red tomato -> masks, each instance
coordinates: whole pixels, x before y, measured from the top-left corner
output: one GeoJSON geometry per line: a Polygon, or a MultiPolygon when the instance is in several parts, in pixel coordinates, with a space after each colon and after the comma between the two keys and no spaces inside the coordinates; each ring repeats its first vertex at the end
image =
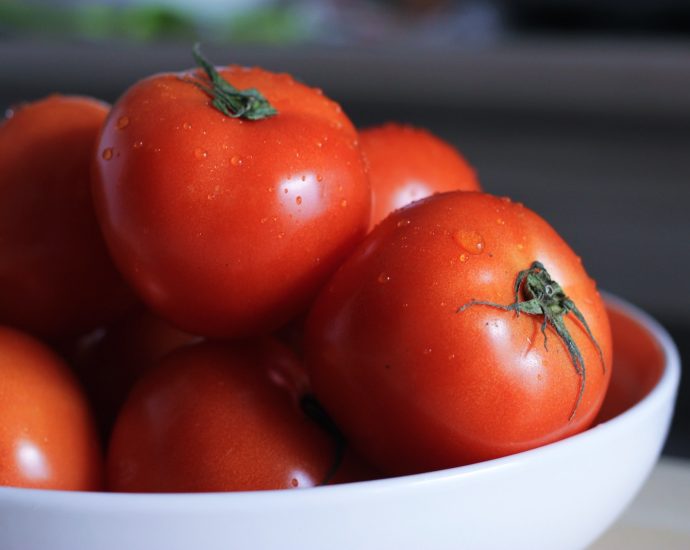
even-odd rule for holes
{"type": "Polygon", "coordinates": [[[480,193],[456,192],[436,195],[395,212],[379,225],[339,270],[317,300],[307,323],[307,363],[316,395],[363,457],[386,473],[397,474],[457,466],[511,454],[558,440],[585,429],[593,420],[602,403],[611,372],[611,334],[603,302],[577,256],[545,221],[520,204],[480,193]],[[582,357],[582,364],[573,357],[551,323],[541,332],[544,315],[521,313],[471,301],[478,300],[509,307],[515,300],[514,287],[521,271],[529,269],[538,260],[546,269],[532,268],[529,279],[519,284],[519,299],[526,302],[538,282],[548,273],[553,280],[539,291],[554,298],[543,306],[554,312],[566,306],[556,283],[576,305],[591,329],[592,338],[573,312],[553,317],[567,329],[582,357]]]}
{"type": "Polygon", "coordinates": [[[0,456],[0,485],[49,489],[82,490],[98,490],[101,483],[102,465],[97,436],[86,400],[73,376],[61,359],[41,343],[26,334],[4,327],[0,327],[0,456]]]}
{"type": "Polygon", "coordinates": [[[388,123],[381,126],[370,128],[360,131],[360,146],[368,162],[372,194],[372,209],[371,228],[383,220],[389,213],[410,203],[438,192],[458,190],[469,191],[480,191],[480,186],[475,171],[455,148],[426,130],[406,125],[388,123]]]}
{"type": "Polygon", "coordinates": [[[277,115],[254,121],[228,117],[212,105],[209,95],[198,86],[210,84],[200,71],[156,75],[133,85],[114,106],[99,141],[95,167],[95,198],[104,232],[117,264],[144,300],[156,313],[188,332],[219,338],[237,337],[274,330],[305,308],[323,283],[366,232],[370,211],[370,189],[354,127],[335,102],[284,74],[275,74],[260,69],[233,66],[219,69],[221,77],[238,88],[257,88],[277,110],[277,115]]]}
{"type": "Polygon", "coordinates": [[[0,278],[2,289],[0,296],[0,322],[51,338],[81,334],[116,317],[131,304],[131,295],[109,258],[93,212],[89,177],[92,154],[99,130],[108,112],[108,105],[92,99],[54,95],[8,112],[8,117],[0,126],[0,278]]]}
{"type": "Polygon", "coordinates": [[[179,349],[168,356],[136,386],[120,415],[115,427],[108,455],[108,476],[110,488],[116,491],[135,492],[179,492],[255,490],[316,486],[327,480],[338,466],[343,448],[333,436],[300,411],[300,402],[306,388],[306,376],[300,365],[287,349],[272,341],[259,346],[204,343],[179,349]]]}
{"type": "Polygon", "coordinates": [[[77,374],[82,382],[93,406],[96,418],[103,441],[107,441],[118,413],[133,385],[140,378],[164,356],[178,347],[198,341],[200,338],[178,330],[144,309],[136,307],[126,316],[104,329],[99,329],[80,339],[75,350],[70,355],[77,374]]]}

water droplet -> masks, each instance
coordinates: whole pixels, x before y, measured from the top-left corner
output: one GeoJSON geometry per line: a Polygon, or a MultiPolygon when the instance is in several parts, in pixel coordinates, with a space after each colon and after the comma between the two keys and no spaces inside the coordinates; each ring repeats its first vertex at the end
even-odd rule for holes
{"type": "Polygon", "coordinates": [[[286,195],[289,191],[288,187],[284,187],[283,191],[286,195]]]}
{"type": "Polygon", "coordinates": [[[383,272],[381,273],[380,273],[377,279],[378,282],[382,284],[386,283],[390,281],[390,276],[384,272],[383,272]]]}
{"type": "Polygon", "coordinates": [[[263,217],[260,219],[260,223],[263,224],[265,224],[268,220],[268,218],[267,217],[263,217]]]}
{"type": "Polygon", "coordinates": [[[302,203],[302,198],[301,196],[297,196],[295,200],[295,201],[297,205],[301,205],[302,203]]]}
{"type": "Polygon", "coordinates": [[[306,175],[302,175],[301,177],[301,181],[304,181],[302,182],[306,181],[306,175]]]}
{"type": "Polygon", "coordinates": [[[318,182],[322,182],[323,180],[323,176],[319,174],[319,175],[316,176],[316,178],[318,182]]]}
{"type": "Polygon", "coordinates": [[[454,241],[464,250],[468,253],[474,255],[481,254],[485,247],[484,241],[482,235],[476,231],[470,230],[458,230],[453,236],[454,241]]]}
{"type": "Polygon", "coordinates": [[[469,259],[469,255],[464,253],[460,255],[459,260],[464,263],[465,261],[466,263],[469,259]]]}
{"type": "Polygon", "coordinates": [[[317,147],[321,148],[323,147],[323,143],[321,141],[317,141],[316,144],[317,147]]]}
{"type": "Polygon", "coordinates": [[[321,95],[323,95],[323,90],[320,88],[315,88],[314,90],[316,94],[321,95]]]}
{"type": "Polygon", "coordinates": [[[298,479],[294,478],[292,478],[291,481],[291,486],[296,488],[297,487],[299,486],[299,482],[298,479]]]}
{"type": "Polygon", "coordinates": [[[506,196],[504,196],[500,198],[501,201],[505,203],[510,203],[512,202],[510,197],[506,196]]]}
{"type": "Polygon", "coordinates": [[[497,224],[500,225],[505,225],[505,220],[501,219],[503,218],[498,218],[496,221],[497,224]]]}
{"type": "Polygon", "coordinates": [[[132,147],[135,149],[139,149],[144,146],[143,141],[137,141],[133,143],[132,147]]]}
{"type": "Polygon", "coordinates": [[[347,207],[348,203],[349,202],[345,199],[343,199],[340,204],[343,208],[347,207]]]}
{"type": "Polygon", "coordinates": [[[122,116],[117,120],[116,127],[120,130],[126,128],[129,124],[129,118],[126,116],[122,116]]]}
{"type": "Polygon", "coordinates": [[[424,349],[424,354],[427,355],[431,354],[433,350],[429,346],[429,348],[424,349]]]}
{"type": "Polygon", "coordinates": [[[182,126],[184,130],[190,130],[192,127],[192,125],[188,122],[184,122],[182,126]]]}
{"type": "Polygon", "coordinates": [[[279,239],[283,239],[285,235],[285,233],[284,232],[280,232],[279,234],[278,232],[277,238],[279,239]]]}
{"type": "Polygon", "coordinates": [[[107,148],[103,150],[102,154],[102,158],[107,161],[111,159],[113,155],[113,151],[112,148],[107,148]]]}
{"type": "Polygon", "coordinates": [[[404,227],[410,225],[411,221],[408,219],[402,219],[397,222],[397,227],[404,227]]]}
{"type": "Polygon", "coordinates": [[[517,249],[521,251],[524,249],[524,244],[522,243],[518,243],[517,245],[517,249]]]}
{"type": "Polygon", "coordinates": [[[456,355],[453,353],[448,356],[448,360],[452,361],[453,360],[455,359],[456,355]]]}
{"type": "Polygon", "coordinates": [[[237,156],[232,156],[230,160],[230,163],[234,166],[239,166],[243,164],[243,160],[241,157],[237,156]]]}
{"type": "Polygon", "coordinates": [[[208,154],[209,153],[205,150],[200,148],[196,148],[194,152],[194,156],[198,159],[203,159],[207,158],[208,154]]]}

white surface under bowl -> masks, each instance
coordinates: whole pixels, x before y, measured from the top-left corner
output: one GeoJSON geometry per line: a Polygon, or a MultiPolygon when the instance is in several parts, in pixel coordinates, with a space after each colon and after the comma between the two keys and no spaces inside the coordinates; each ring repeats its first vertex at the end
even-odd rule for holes
{"type": "Polygon", "coordinates": [[[650,352],[658,361],[645,396],[625,406],[626,410],[580,434],[534,450],[478,464],[405,477],[310,489],[240,493],[150,495],[65,492],[0,487],[0,547],[4,550],[68,550],[91,549],[103,550],[250,549],[420,549],[471,548],[551,549],[583,548],[601,534],[625,508],[643,483],[657,459],[669,428],[680,374],[680,364],[676,348],[666,332],[648,315],[618,299],[608,296],[609,309],[648,334],[650,352]]]}

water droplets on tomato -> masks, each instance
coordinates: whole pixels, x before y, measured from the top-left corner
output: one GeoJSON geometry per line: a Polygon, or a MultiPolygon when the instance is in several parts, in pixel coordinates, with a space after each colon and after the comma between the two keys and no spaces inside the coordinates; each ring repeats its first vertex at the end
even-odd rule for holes
{"type": "Polygon", "coordinates": [[[479,232],[472,230],[458,230],[453,234],[453,239],[463,250],[469,254],[474,255],[480,254],[484,251],[485,245],[483,237],[479,232]]]}
{"type": "Polygon", "coordinates": [[[125,116],[122,116],[117,120],[116,125],[117,130],[121,130],[125,128],[129,125],[130,119],[129,121],[129,117],[125,116]]]}
{"type": "Polygon", "coordinates": [[[133,142],[132,146],[134,149],[138,149],[142,148],[144,144],[143,141],[140,140],[133,142]]]}
{"type": "Polygon", "coordinates": [[[382,273],[381,272],[377,278],[377,281],[382,284],[384,284],[390,281],[391,278],[390,277],[387,273],[383,272],[382,273]]]}
{"type": "Polygon", "coordinates": [[[209,153],[205,150],[201,148],[196,148],[194,151],[194,157],[200,160],[207,158],[208,154],[209,153]]]}
{"type": "Polygon", "coordinates": [[[243,159],[240,157],[235,155],[231,157],[230,161],[231,165],[236,166],[241,166],[243,163],[243,159]]]}
{"type": "Polygon", "coordinates": [[[190,130],[192,127],[192,126],[189,122],[185,122],[182,124],[182,128],[186,130],[190,130]]]}
{"type": "Polygon", "coordinates": [[[113,152],[112,148],[105,148],[102,152],[102,158],[107,161],[111,159],[113,156],[113,152]]]}
{"type": "Polygon", "coordinates": [[[348,203],[349,202],[345,199],[342,199],[340,204],[343,208],[347,207],[348,203]]]}
{"type": "Polygon", "coordinates": [[[411,221],[412,220],[406,219],[402,219],[398,221],[396,225],[400,228],[403,227],[410,225],[411,221]]]}
{"type": "Polygon", "coordinates": [[[297,196],[295,200],[295,201],[297,205],[301,205],[302,203],[302,198],[301,196],[297,196]]]}

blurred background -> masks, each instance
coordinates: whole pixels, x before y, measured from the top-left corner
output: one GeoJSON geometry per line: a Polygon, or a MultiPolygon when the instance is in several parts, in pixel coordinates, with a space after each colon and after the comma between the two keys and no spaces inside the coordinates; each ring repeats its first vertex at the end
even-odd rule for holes
{"type": "MultiPolygon", "coordinates": [[[[485,190],[520,200],[549,220],[580,255],[599,286],[628,299],[650,312],[670,330],[687,365],[690,360],[690,1],[674,0],[177,0],[88,2],[81,0],[0,0],[0,108],[58,92],[91,95],[113,102],[132,82],[151,73],[191,67],[190,44],[201,40],[206,54],[218,64],[237,63],[290,72],[340,102],[357,125],[366,126],[394,119],[426,127],[457,146],[477,170],[485,190]]],[[[666,454],[690,457],[690,384],[685,376],[666,454]]]]}

